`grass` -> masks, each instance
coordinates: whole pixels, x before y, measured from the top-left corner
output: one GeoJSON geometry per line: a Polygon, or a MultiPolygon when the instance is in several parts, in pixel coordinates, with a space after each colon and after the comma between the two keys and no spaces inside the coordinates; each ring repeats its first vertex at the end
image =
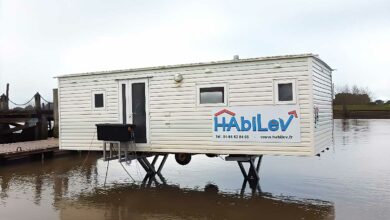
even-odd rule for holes
{"type": "MultiPolygon", "coordinates": [[[[390,110],[390,105],[386,104],[382,104],[384,105],[347,105],[347,110],[351,110],[353,111],[355,110],[366,111],[385,110],[390,110]]],[[[334,105],[333,108],[335,110],[342,110],[342,105],[334,105]]]]}

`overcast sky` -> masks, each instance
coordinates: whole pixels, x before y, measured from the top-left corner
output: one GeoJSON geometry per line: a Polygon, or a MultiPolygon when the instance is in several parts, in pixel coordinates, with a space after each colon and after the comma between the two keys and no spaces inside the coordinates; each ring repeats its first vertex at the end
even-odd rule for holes
{"type": "Polygon", "coordinates": [[[322,59],[335,69],[334,80],[335,85],[354,84],[364,87],[369,87],[375,98],[390,100],[390,0],[342,0],[252,1],[139,1],[53,0],[0,0],[0,93],[5,92],[5,83],[11,83],[10,98],[20,103],[25,101],[37,91],[52,100],[52,88],[56,87],[57,82],[53,77],[61,74],[173,64],[230,59],[236,54],[243,58],[290,54],[311,53],[319,54],[322,59]]]}

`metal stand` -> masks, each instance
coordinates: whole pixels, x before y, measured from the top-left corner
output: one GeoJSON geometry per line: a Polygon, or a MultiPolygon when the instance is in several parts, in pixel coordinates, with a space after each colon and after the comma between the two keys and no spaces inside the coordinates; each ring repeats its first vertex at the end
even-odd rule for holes
{"type": "Polygon", "coordinates": [[[120,154],[121,146],[120,148],[121,142],[115,141],[104,141],[103,144],[103,157],[104,161],[112,160],[113,159],[120,158],[120,154]],[[107,143],[109,146],[108,156],[107,154],[107,143]],[[116,151],[118,152],[117,155],[114,155],[115,150],[116,151]],[[116,144],[117,148],[115,149],[114,145],[115,146],[116,144]]]}
{"type": "Polygon", "coordinates": [[[147,158],[149,156],[141,156],[137,158],[138,161],[144,169],[148,174],[160,174],[161,171],[168,157],[168,154],[162,154],[163,158],[158,167],[156,171],[155,165],[160,155],[159,154],[155,154],[157,155],[154,155],[154,158],[151,164],[147,158]]]}
{"type": "MultiPolygon", "coordinates": [[[[135,148],[133,142],[128,142],[108,141],[104,141],[103,144],[103,157],[104,161],[112,160],[114,159],[118,159],[119,162],[126,162],[130,159],[131,160],[129,157],[129,147],[128,145],[129,143],[131,148],[135,148]],[[107,152],[107,143],[109,145],[109,149],[107,152]],[[108,152],[108,156],[107,154],[108,152]]],[[[134,152],[136,150],[131,150],[130,148],[130,151],[134,152]]]]}
{"type": "Polygon", "coordinates": [[[155,154],[151,164],[147,158],[149,156],[139,156],[137,159],[146,172],[146,174],[142,182],[142,186],[145,187],[150,187],[153,182],[156,186],[161,184],[166,185],[166,181],[164,177],[162,176],[161,171],[164,166],[169,154],[155,154]],[[159,165],[157,166],[156,165],[159,156],[163,156],[163,157],[159,165]],[[161,183],[157,180],[156,176],[158,176],[160,180],[163,183],[161,183]],[[157,171],[156,168],[156,166],[157,167],[157,171]]]}
{"type": "Polygon", "coordinates": [[[252,193],[255,193],[256,191],[261,192],[260,184],[259,183],[260,179],[259,172],[260,167],[263,154],[258,156],[228,156],[224,159],[227,161],[237,161],[238,164],[243,175],[244,179],[241,191],[241,194],[244,194],[248,181],[249,185],[252,190],[252,193]],[[249,168],[248,172],[246,171],[244,166],[243,163],[247,163],[249,164],[249,168]],[[257,164],[255,163],[257,158],[257,164]]]}
{"type": "Polygon", "coordinates": [[[165,179],[162,177],[161,172],[164,166],[169,154],[155,154],[149,153],[135,152],[135,147],[133,142],[118,142],[104,141],[103,146],[103,157],[104,161],[108,161],[116,159],[120,162],[127,162],[133,160],[137,160],[145,171],[147,173],[144,179],[144,181],[151,178],[155,178],[156,173],[159,176],[163,183],[165,183],[165,179]],[[162,159],[159,165],[157,167],[157,161],[160,156],[162,156],[162,159]],[[150,164],[149,160],[146,158],[155,156],[150,164]],[[129,146],[126,145],[129,144],[132,149],[130,149],[131,154],[129,152],[129,146]],[[109,146],[109,151],[107,151],[107,143],[109,146]]]}
{"type": "MultiPolygon", "coordinates": [[[[141,152],[137,152],[135,141],[134,129],[129,130],[131,133],[130,141],[123,142],[115,141],[107,141],[111,138],[104,139],[103,145],[103,160],[106,161],[117,159],[119,163],[133,161],[131,160],[136,160],[140,163],[142,167],[146,172],[142,185],[145,186],[145,185],[150,186],[153,182],[156,185],[160,185],[156,178],[156,174],[164,185],[166,183],[165,178],[161,175],[161,171],[164,166],[169,154],[149,153],[141,152]],[[159,156],[163,156],[163,157],[159,165],[156,164],[158,160],[159,156]],[[155,156],[150,164],[149,160],[146,158],[155,156]],[[109,150],[107,153],[107,144],[109,144],[109,150]]],[[[99,125],[98,130],[99,132],[99,125]]]]}
{"type": "Polygon", "coordinates": [[[154,182],[155,186],[163,185],[167,185],[165,178],[163,177],[161,173],[157,173],[154,175],[147,173],[144,178],[142,182],[141,187],[150,187],[154,182]],[[161,182],[161,183],[157,180],[156,176],[158,176],[161,182]]]}
{"type": "MultiPolygon", "coordinates": [[[[134,152],[136,151],[134,130],[132,129],[130,130],[126,130],[130,132],[130,136],[129,141],[112,141],[112,140],[108,138],[108,140],[103,139],[103,155],[104,161],[115,159],[117,158],[119,162],[128,161],[129,149],[131,147],[130,151],[134,152]],[[107,144],[109,144],[109,157],[107,157],[107,144]],[[117,155],[113,155],[114,151],[116,151],[117,155]],[[114,148],[114,143],[118,147],[114,148]]],[[[131,128],[126,128],[129,129],[131,128]]],[[[98,131],[99,133],[99,128],[98,131]]]]}

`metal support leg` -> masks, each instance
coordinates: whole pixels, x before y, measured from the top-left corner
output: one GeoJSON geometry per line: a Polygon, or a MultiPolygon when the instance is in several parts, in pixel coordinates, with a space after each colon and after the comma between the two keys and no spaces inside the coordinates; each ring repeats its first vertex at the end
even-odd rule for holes
{"type": "Polygon", "coordinates": [[[242,187],[240,193],[242,195],[244,195],[247,184],[248,180],[247,182],[247,179],[244,179],[243,182],[242,187]]]}
{"type": "Polygon", "coordinates": [[[155,155],[151,165],[154,166],[155,166],[156,161],[157,162],[159,155],[155,155]]]}
{"type": "Polygon", "coordinates": [[[128,158],[128,144],[126,142],[122,142],[119,144],[124,144],[125,148],[124,150],[125,156],[125,161],[127,164],[128,158]]]}
{"type": "Polygon", "coordinates": [[[237,161],[237,162],[244,177],[246,180],[248,177],[248,176],[243,165],[241,161],[237,161]]]}
{"type": "Polygon", "coordinates": [[[249,178],[253,180],[257,180],[258,181],[260,179],[256,168],[254,164],[254,160],[256,159],[252,159],[250,160],[249,161],[250,166],[249,170],[248,175],[249,173],[249,178]]]}
{"type": "Polygon", "coordinates": [[[149,173],[149,169],[147,165],[146,165],[142,159],[143,158],[137,158],[138,161],[147,173],[149,173]]]}
{"type": "Polygon", "coordinates": [[[161,174],[161,171],[163,167],[164,166],[166,161],[168,157],[168,154],[165,154],[162,161],[161,162],[158,168],[157,173],[157,174],[161,174]]]}
{"type": "Polygon", "coordinates": [[[109,148],[110,151],[109,152],[110,158],[112,158],[113,146],[113,145],[111,142],[109,145],[110,150],[109,148]]]}
{"type": "Polygon", "coordinates": [[[105,162],[106,160],[106,146],[107,144],[104,140],[103,145],[103,156],[105,162]]]}
{"type": "Polygon", "coordinates": [[[225,160],[230,161],[237,161],[238,164],[241,172],[244,178],[244,180],[242,186],[241,193],[243,194],[247,185],[248,182],[253,194],[257,191],[261,192],[260,185],[259,183],[260,179],[259,173],[262,157],[262,155],[259,156],[229,156],[225,158],[225,160]],[[249,163],[249,168],[247,172],[243,164],[243,163],[249,163]],[[256,163],[256,159],[258,159],[257,164],[256,163]]]}
{"type": "Polygon", "coordinates": [[[161,155],[155,155],[154,159],[153,160],[151,164],[147,158],[148,157],[141,157],[137,158],[137,159],[141,165],[145,170],[147,173],[155,175],[154,174],[162,173],[161,172],[161,171],[163,168],[168,157],[168,154],[164,154],[163,157],[163,158],[158,167],[156,165],[158,158],[161,155]],[[156,168],[156,166],[157,167],[157,171],[156,168]]]}
{"type": "Polygon", "coordinates": [[[262,159],[263,155],[260,155],[258,158],[257,168],[256,166],[257,173],[259,173],[259,171],[262,159]]]}
{"type": "Polygon", "coordinates": [[[161,173],[157,173],[157,174],[159,177],[163,185],[166,185],[167,184],[165,179],[162,175],[161,173]]]}
{"type": "Polygon", "coordinates": [[[153,183],[157,186],[160,185],[167,185],[165,178],[159,173],[154,174],[148,173],[147,173],[144,178],[142,182],[141,187],[150,187],[153,183]],[[161,182],[161,183],[157,180],[156,176],[158,176],[161,182]]]}
{"type": "Polygon", "coordinates": [[[141,187],[145,187],[150,177],[151,176],[147,173],[142,181],[141,187]]]}
{"type": "Polygon", "coordinates": [[[118,161],[121,162],[121,155],[122,157],[121,152],[121,146],[122,142],[121,141],[118,145],[118,161]]]}
{"type": "Polygon", "coordinates": [[[142,158],[144,162],[147,166],[148,167],[150,172],[153,174],[157,173],[156,172],[154,166],[151,165],[149,161],[148,161],[146,157],[142,158]]]}
{"type": "Polygon", "coordinates": [[[146,172],[146,174],[142,182],[142,186],[145,187],[150,187],[153,183],[156,185],[162,185],[160,184],[166,185],[166,181],[164,177],[161,175],[161,171],[163,167],[164,166],[169,154],[164,154],[161,162],[156,170],[158,158],[161,155],[155,155],[153,159],[152,163],[149,162],[146,156],[137,158],[137,159],[146,172]],[[161,181],[161,183],[157,180],[156,176],[158,176],[161,181]]]}

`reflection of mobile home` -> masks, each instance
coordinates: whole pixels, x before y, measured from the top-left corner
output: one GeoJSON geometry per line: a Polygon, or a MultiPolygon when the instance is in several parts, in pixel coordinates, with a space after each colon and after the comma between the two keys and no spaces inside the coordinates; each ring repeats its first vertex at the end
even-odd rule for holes
{"type": "Polygon", "coordinates": [[[96,140],[96,123],[120,123],[135,124],[136,151],[179,153],[234,154],[261,155],[265,154],[280,155],[314,155],[330,145],[332,138],[332,83],[331,68],[316,56],[311,54],[269,57],[246,59],[237,59],[223,61],[98,72],[64,75],[58,77],[59,88],[60,148],[72,150],[102,150],[102,143],[96,140]]]}

